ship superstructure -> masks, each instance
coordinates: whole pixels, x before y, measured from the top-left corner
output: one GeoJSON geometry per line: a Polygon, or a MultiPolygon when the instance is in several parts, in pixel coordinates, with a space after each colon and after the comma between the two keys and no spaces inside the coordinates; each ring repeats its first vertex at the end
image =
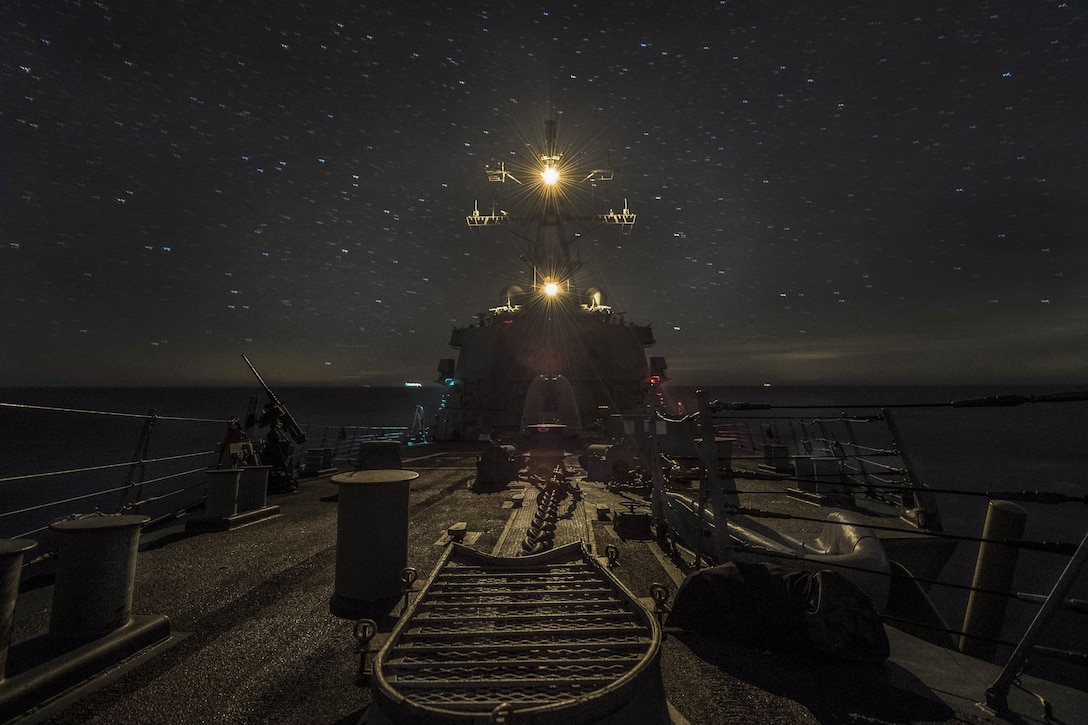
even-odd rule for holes
{"type": "Polygon", "coordinates": [[[604,227],[632,228],[637,216],[624,204],[622,211],[582,214],[572,209],[579,189],[594,188],[613,179],[612,169],[581,167],[556,145],[556,121],[547,121],[543,145],[524,166],[508,169],[505,161],[484,166],[489,182],[516,186],[513,202],[528,209],[521,215],[502,210],[482,214],[478,205],[465,221],[473,229],[498,227],[524,241],[521,259],[532,277],[529,285],[512,284],[501,290],[497,306],[477,315],[476,323],[454,329],[449,343],[459,357],[440,360],[438,381],[449,387],[436,420],[435,437],[440,440],[474,440],[482,436],[521,430],[536,424],[563,424],[571,433],[593,432],[608,415],[640,413],[653,397],[653,387],[665,379],[666,364],[663,358],[646,356],[645,349],[655,344],[651,327],[627,322],[624,315],[613,312],[599,287],[583,284],[582,261],[570,250],[577,231],[591,231],[604,227]]]}

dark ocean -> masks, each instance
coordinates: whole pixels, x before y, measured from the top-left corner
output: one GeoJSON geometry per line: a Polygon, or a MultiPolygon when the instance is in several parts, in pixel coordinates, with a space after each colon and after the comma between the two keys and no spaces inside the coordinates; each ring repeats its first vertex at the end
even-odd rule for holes
{"type": "MultiPolygon", "coordinates": [[[[136,417],[119,417],[0,406],[0,479],[125,462],[132,458],[149,410],[160,416],[152,439],[149,457],[186,456],[147,467],[144,480],[164,479],[145,486],[144,495],[165,495],[142,512],[155,516],[178,508],[201,493],[199,470],[215,462],[213,452],[224,433],[226,419],[244,416],[250,396],[264,396],[260,388],[0,388],[0,403],[125,413],[136,417]]],[[[1088,490],[1088,401],[983,408],[907,407],[895,409],[895,417],[918,478],[932,488],[975,491],[1040,490],[1084,498],[1088,490]]],[[[441,398],[441,387],[421,388],[283,388],[275,391],[310,437],[308,444],[319,448],[323,437],[330,446],[342,426],[409,426],[419,404],[431,420],[441,398]]],[[[120,493],[116,491],[83,500],[82,494],[123,486],[128,468],[112,468],[71,474],[0,482],[0,538],[24,534],[73,512],[115,511],[120,493]],[[75,499],[60,506],[10,514],[42,502],[75,499]]],[[[710,389],[711,398],[777,405],[837,406],[858,405],[886,406],[934,403],[1009,394],[1036,395],[1070,390],[1051,386],[955,387],[790,387],[724,387],[710,389]]],[[[1088,529],[1088,506],[1081,502],[1058,505],[1022,504],[1029,512],[1026,540],[1078,543],[1088,529]]],[[[938,494],[945,531],[979,537],[987,506],[986,498],[938,494]]],[[[1026,551],[1021,556],[1016,587],[1021,592],[1048,593],[1068,558],[1026,551]]],[[[1088,628],[1068,613],[1059,613],[1052,632],[1042,639],[1049,646],[1088,651],[1088,628]]],[[[969,585],[977,546],[964,541],[942,575],[941,579],[969,585]]],[[[967,593],[935,586],[931,594],[954,628],[961,624],[967,593]]],[[[1013,641],[1023,632],[1037,608],[1013,601],[1003,639],[1013,641]]],[[[669,388],[667,399],[685,401],[686,410],[694,410],[693,388],[669,388]]],[[[1088,599],[1088,574],[1082,574],[1071,596],[1088,599]]],[[[46,544],[48,529],[28,536],[46,544]]]]}

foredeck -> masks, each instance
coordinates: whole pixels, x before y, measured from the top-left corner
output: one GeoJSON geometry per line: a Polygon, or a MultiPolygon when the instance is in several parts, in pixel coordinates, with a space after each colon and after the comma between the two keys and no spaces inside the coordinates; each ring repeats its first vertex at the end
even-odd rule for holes
{"type": "MultiPolygon", "coordinates": [[[[133,612],[170,616],[172,641],[141,660],[118,666],[85,688],[45,707],[33,719],[54,723],[235,722],[364,723],[371,696],[369,687],[355,683],[360,663],[352,632],[355,623],[329,614],[335,567],[337,488],[326,478],[306,480],[297,494],[273,497],[281,515],[232,531],[194,534],[178,529],[146,535],[139,558],[133,612]]],[[[925,644],[889,629],[893,657],[882,666],[827,662],[740,645],[717,637],[669,630],[661,648],[661,667],[665,693],[677,722],[707,723],[902,722],[984,722],[977,704],[1000,668],[925,644]]],[[[410,493],[409,564],[421,572],[431,572],[449,544],[448,527],[461,520],[467,524],[466,542],[481,552],[505,553],[518,542],[521,518],[531,514],[533,490],[522,483],[474,491],[475,451],[419,448],[408,451],[403,467],[419,472],[410,493]],[[515,509],[511,498],[522,492],[526,505],[515,509]]],[[[565,518],[572,534],[588,534],[587,544],[596,555],[613,546],[619,560],[611,571],[638,597],[648,597],[652,583],[664,583],[674,593],[680,573],[652,542],[618,537],[610,521],[596,519],[597,504],[622,512],[625,496],[593,483],[582,483],[583,501],[565,518]]],[[[20,596],[14,640],[20,642],[48,629],[49,591],[41,588],[20,596]]],[[[1088,710],[1088,694],[1024,677],[1023,686],[1048,698],[1060,720],[1071,721],[1088,710]]],[[[1027,722],[1043,722],[1042,706],[1029,695],[1014,688],[1009,703],[1027,722]]],[[[394,628],[402,602],[377,619],[379,633],[370,646],[375,650],[394,628]]]]}

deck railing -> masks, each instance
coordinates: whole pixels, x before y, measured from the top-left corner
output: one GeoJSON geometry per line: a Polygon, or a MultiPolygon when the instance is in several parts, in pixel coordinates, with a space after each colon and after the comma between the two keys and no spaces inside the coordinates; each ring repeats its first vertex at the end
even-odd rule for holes
{"type": "MultiPolygon", "coordinates": [[[[888,576],[912,578],[932,593],[942,588],[1037,608],[1017,641],[1002,639],[1004,605],[999,606],[1001,620],[978,629],[968,625],[972,606],[969,602],[963,628],[943,627],[943,634],[957,638],[962,651],[1007,664],[983,696],[990,707],[1000,712],[1007,709],[1007,692],[1034,654],[1088,667],[1088,654],[1072,648],[1085,646],[1084,640],[1059,647],[1042,644],[1043,634],[1054,630],[1080,632],[1083,627],[1069,624],[1069,618],[1088,614],[1088,601],[1070,595],[1088,563],[1088,534],[1078,541],[1030,540],[1019,534],[1005,539],[944,532],[935,506],[934,496],[990,502],[1019,502],[1047,506],[1088,504],[1088,495],[1056,490],[989,490],[929,487],[920,483],[903,443],[891,406],[849,406],[859,410],[846,414],[841,406],[830,406],[836,413],[813,406],[795,415],[771,406],[738,406],[738,411],[706,401],[698,417],[711,418],[716,437],[733,441],[733,475],[783,481],[800,489],[817,490],[828,483],[827,478],[801,472],[798,459],[817,455],[837,462],[836,481],[826,489],[846,490],[848,499],[838,504],[851,508],[853,500],[876,499],[898,504],[904,519],[910,507],[927,506],[933,509],[913,522],[929,536],[981,545],[973,583],[968,584],[940,578],[923,580],[893,569],[888,576]],[[1007,577],[996,590],[979,584],[983,558],[982,545],[1055,556],[1067,561],[1056,566],[1058,573],[1042,594],[1020,591],[1014,581],[1016,554],[1007,577]],[[782,446],[792,466],[775,468],[775,460],[782,460],[782,451],[770,456],[771,446],[782,446]],[[1000,648],[1012,653],[1004,660],[1000,648]]],[[[932,405],[967,408],[1044,403],[1085,402],[1088,393],[1070,393],[1039,397],[1011,396],[932,405]]],[[[773,519],[791,518],[826,523],[815,508],[811,518],[761,510],[758,504],[736,512],[773,519]]],[[[884,616],[889,625],[916,629],[934,626],[930,623],[906,621],[884,616]]],[[[741,491],[750,500],[759,500],[759,494],[782,495],[780,487],[765,491],[741,491]]],[[[871,525],[878,532],[902,529],[897,521],[891,526],[871,525]]],[[[1030,436],[1044,436],[1044,431],[1025,431],[1030,436]]],[[[902,407],[931,407],[920,404],[902,407]]]]}
{"type": "MultiPolygon", "coordinates": [[[[142,513],[152,518],[149,528],[187,514],[203,505],[208,471],[223,462],[223,442],[230,418],[203,418],[32,405],[0,401],[0,409],[9,419],[33,418],[32,428],[47,432],[33,441],[6,448],[0,478],[0,538],[29,538],[39,541],[26,567],[53,556],[56,543],[49,526],[58,520],[88,514],[142,513]],[[47,431],[64,431],[63,435],[52,436],[47,431]]],[[[306,425],[307,442],[293,446],[287,463],[294,474],[301,470],[308,450],[329,448],[335,458],[347,458],[364,440],[420,441],[426,433],[422,426],[422,411],[417,409],[415,423],[405,426],[354,426],[306,425]]]]}

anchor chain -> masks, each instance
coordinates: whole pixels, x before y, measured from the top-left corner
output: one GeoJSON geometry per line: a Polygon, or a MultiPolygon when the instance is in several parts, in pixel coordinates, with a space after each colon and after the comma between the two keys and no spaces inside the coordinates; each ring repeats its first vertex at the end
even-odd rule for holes
{"type": "Polygon", "coordinates": [[[560,503],[569,493],[576,502],[581,496],[580,488],[571,485],[567,480],[561,466],[557,466],[552,478],[540,492],[537,497],[537,509],[533,519],[528,528],[521,545],[523,555],[537,554],[550,549],[553,545],[560,515],[560,503]]]}
{"type": "Polygon", "coordinates": [[[524,554],[537,554],[550,548],[554,542],[555,532],[558,522],[561,492],[553,479],[537,497],[537,510],[522,542],[522,550],[524,554]]]}

